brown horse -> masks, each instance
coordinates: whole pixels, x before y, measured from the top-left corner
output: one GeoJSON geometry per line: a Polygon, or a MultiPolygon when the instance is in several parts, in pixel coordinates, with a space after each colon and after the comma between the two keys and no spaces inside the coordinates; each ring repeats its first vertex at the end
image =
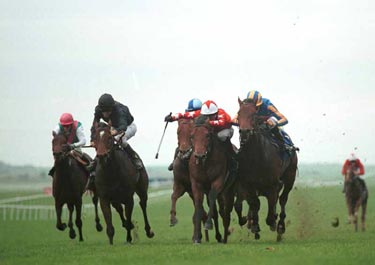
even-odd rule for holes
{"type": "MultiPolygon", "coordinates": [[[[189,174],[189,161],[192,151],[191,137],[191,132],[193,127],[194,121],[193,119],[182,118],[178,120],[178,127],[177,131],[178,141],[177,155],[174,161],[173,170],[174,179],[173,186],[173,191],[171,197],[170,224],[171,227],[177,224],[178,220],[176,216],[176,204],[178,199],[186,192],[189,194],[190,198],[194,201],[189,174]]],[[[220,242],[222,237],[219,231],[218,225],[218,218],[217,213],[214,217],[214,221],[216,234],[216,239],[220,242]]],[[[207,218],[207,214],[204,210],[202,222],[205,222],[207,218]]],[[[209,231],[205,230],[205,237],[206,241],[209,241],[208,232],[209,231]]]]}
{"type": "Polygon", "coordinates": [[[238,98],[239,106],[238,117],[240,140],[240,149],[238,159],[239,163],[237,200],[236,201],[236,210],[240,220],[241,218],[242,200],[246,199],[249,204],[248,226],[255,235],[256,240],[260,238],[259,232],[260,228],[258,222],[259,218],[258,214],[260,207],[259,195],[265,196],[268,201],[268,213],[266,221],[272,231],[277,230],[278,235],[276,240],[280,241],[283,233],[285,233],[285,220],[286,216],[285,207],[288,199],[288,195],[294,184],[297,168],[298,159],[295,150],[293,151],[283,159],[278,146],[273,140],[269,129],[264,126],[262,117],[256,117],[256,107],[253,101],[247,99],[243,102],[238,98]],[[276,207],[278,199],[280,204],[281,209],[279,221],[276,228],[277,215],[276,207]],[[282,188],[281,196],[279,195],[282,188]]]}
{"type": "Polygon", "coordinates": [[[365,231],[365,221],[367,205],[368,195],[368,191],[365,182],[359,176],[355,175],[354,171],[355,171],[353,167],[350,167],[345,177],[345,194],[349,221],[354,224],[354,228],[357,233],[358,229],[358,212],[360,207],[362,207],[361,222],[361,227],[362,231],[365,231]]]}
{"type": "MultiPolygon", "coordinates": [[[[71,154],[71,152],[67,147],[67,139],[64,135],[53,132],[52,149],[55,162],[55,172],[53,178],[53,194],[55,201],[55,207],[57,219],[56,228],[62,231],[66,229],[67,225],[63,223],[61,218],[63,205],[66,203],[69,211],[69,218],[68,225],[70,230],[69,235],[73,240],[76,236],[72,221],[74,208],[76,209],[76,218],[75,223],[79,231],[79,241],[83,241],[81,213],[82,207],[82,196],[85,190],[85,184],[87,183],[88,173],[71,154]]],[[[97,208],[98,200],[96,195],[94,193],[93,201],[95,208],[95,218],[97,231],[101,231],[102,227],[97,212],[97,208]]]]}
{"type": "Polygon", "coordinates": [[[224,143],[219,140],[212,126],[209,125],[208,118],[202,115],[197,118],[192,133],[193,155],[190,157],[189,164],[190,177],[194,199],[194,203],[195,209],[193,219],[194,226],[193,243],[200,243],[202,238],[201,227],[201,222],[204,214],[203,203],[204,193],[208,194],[209,209],[205,229],[212,229],[212,220],[213,216],[217,215],[216,211],[216,200],[218,200],[220,214],[223,220],[224,232],[224,237],[222,242],[226,243],[229,235],[230,215],[233,208],[234,194],[234,179],[228,178],[229,174],[229,162],[226,154],[227,148],[224,143]]]}
{"type": "Polygon", "coordinates": [[[95,143],[98,162],[96,168],[95,184],[100,200],[100,205],[107,225],[106,229],[110,244],[113,244],[114,230],[110,205],[125,204],[125,227],[127,231],[127,235],[126,242],[132,242],[131,231],[134,227],[131,220],[134,203],[134,192],[140,197],[140,204],[144,218],[146,235],[151,238],[155,235],[150,227],[146,211],[148,195],[148,175],[144,168],[139,171],[135,167],[127,153],[122,149],[121,145],[116,142],[110,131],[111,127],[106,123],[96,124],[96,138],[95,143]]]}

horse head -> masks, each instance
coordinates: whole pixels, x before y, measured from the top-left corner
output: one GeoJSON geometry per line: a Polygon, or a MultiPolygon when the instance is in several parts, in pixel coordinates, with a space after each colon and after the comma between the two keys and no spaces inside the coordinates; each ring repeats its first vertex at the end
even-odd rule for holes
{"type": "Polygon", "coordinates": [[[66,157],[69,153],[69,151],[67,143],[67,139],[65,135],[61,134],[57,134],[57,133],[53,131],[52,133],[53,137],[52,142],[52,150],[55,161],[59,161],[66,157]]]}
{"type": "Polygon", "coordinates": [[[191,131],[193,126],[193,119],[189,119],[183,118],[178,120],[178,127],[177,131],[178,141],[178,157],[183,160],[185,160],[189,158],[192,151],[191,135],[191,131]]]}
{"type": "Polygon", "coordinates": [[[249,139],[252,136],[256,133],[257,126],[256,117],[255,119],[256,110],[257,112],[255,102],[249,99],[244,99],[246,100],[242,101],[238,97],[239,106],[239,110],[237,114],[238,123],[239,127],[240,141],[240,146],[242,147],[249,139]]]}
{"type": "Polygon", "coordinates": [[[106,123],[101,122],[95,124],[95,134],[96,136],[95,141],[96,153],[99,160],[104,159],[102,158],[107,159],[114,145],[114,138],[111,134],[111,125],[106,123]]]}
{"type": "Polygon", "coordinates": [[[195,157],[197,165],[201,161],[204,163],[210,151],[212,145],[213,129],[211,125],[209,123],[209,118],[204,115],[200,115],[195,121],[195,122],[191,135],[191,140],[193,147],[193,153],[195,157]]]}

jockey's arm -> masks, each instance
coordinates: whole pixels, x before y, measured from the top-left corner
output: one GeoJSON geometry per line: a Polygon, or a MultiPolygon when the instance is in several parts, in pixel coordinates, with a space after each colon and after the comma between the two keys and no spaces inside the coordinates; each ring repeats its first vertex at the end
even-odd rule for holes
{"type": "Polygon", "coordinates": [[[268,106],[268,108],[271,112],[275,114],[275,115],[278,119],[277,124],[277,126],[283,126],[287,124],[288,122],[287,118],[272,105],[268,106]]]}
{"type": "Polygon", "coordinates": [[[80,147],[85,145],[86,144],[86,140],[83,127],[81,124],[80,127],[79,125],[76,131],[76,135],[78,139],[78,142],[73,143],[72,145],[75,147],[80,147]]]}

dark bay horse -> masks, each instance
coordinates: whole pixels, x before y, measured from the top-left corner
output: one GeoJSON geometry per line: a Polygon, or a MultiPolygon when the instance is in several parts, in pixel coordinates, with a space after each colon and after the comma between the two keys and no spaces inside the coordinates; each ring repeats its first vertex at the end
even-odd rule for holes
{"type": "Polygon", "coordinates": [[[345,177],[345,194],[349,221],[354,224],[354,228],[357,233],[358,229],[358,212],[360,207],[362,207],[361,222],[361,227],[362,231],[365,231],[365,222],[367,205],[368,195],[368,191],[365,183],[363,179],[362,179],[354,173],[355,171],[353,167],[350,167],[345,177]]]}
{"type": "Polygon", "coordinates": [[[276,240],[280,241],[283,233],[285,233],[285,221],[286,215],[285,208],[288,198],[289,193],[293,187],[296,175],[298,159],[294,149],[291,154],[284,156],[280,153],[278,145],[274,143],[269,129],[265,128],[262,117],[256,117],[256,107],[253,101],[247,99],[243,102],[238,98],[239,106],[238,117],[240,141],[240,149],[238,159],[239,164],[237,197],[235,209],[241,220],[242,200],[247,200],[249,204],[248,226],[255,235],[256,240],[260,238],[259,233],[260,229],[258,221],[259,219],[258,213],[260,208],[260,202],[258,196],[266,196],[268,203],[268,213],[266,221],[272,231],[277,230],[278,235],[276,240]],[[279,199],[281,209],[279,221],[276,228],[277,215],[276,207],[279,199]],[[280,190],[282,191],[279,197],[280,190]]]}
{"type": "Polygon", "coordinates": [[[146,235],[151,239],[154,235],[149,223],[146,210],[148,195],[148,176],[145,168],[138,171],[132,162],[129,156],[115,140],[110,131],[110,124],[101,123],[96,125],[96,138],[95,143],[96,147],[97,161],[95,184],[100,201],[100,205],[107,225],[106,229],[110,244],[113,244],[113,239],[115,231],[112,222],[111,204],[114,205],[125,204],[125,227],[127,231],[126,242],[132,242],[131,231],[134,227],[131,219],[134,205],[134,192],[140,197],[140,204],[144,218],[146,235]]]}
{"type": "Polygon", "coordinates": [[[217,216],[216,199],[219,205],[219,212],[223,220],[224,232],[224,237],[221,242],[226,243],[229,235],[230,215],[233,208],[234,194],[234,180],[228,178],[229,174],[229,164],[226,152],[227,148],[224,143],[219,140],[216,133],[213,128],[208,122],[208,118],[202,115],[196,119],[192,134],[193,153],[189,161],[189,168],[195,207],[193,219],[194,228],[193,239],[193,243],[200,243],[202,238],[201,227],[201,222],[204,214],[203,203],[204,193],[208,194],[209,209],[205,229],[212,229],[212,217],[217,216]]]}
{"type": "MultiPolygon", "coordinates": [[[[171,227],[177,224],[178,220],[176,216],[176,203],[179,198],[186,192],[189,194],[190,198],[194,201],[189,174],[189,162],[190,156],[192,152],[191,133],[193,127],[194,119],[182,118],[178,120],[177,136],[178,140],[177,156],[174,161],[173,170],[174,179],[173,184],[173,191],[171,197],[170,224],[171,227]]],[[[219,232],[218,224],[218,220],[217,215],[214,219],[216,235],[216,239],[221,242],[221,235],[219,232]]],[[[203,218],[203,222],[205,222],[207,218],[207,214],[204,210],[203,218]]],[[[206,241],[209,241],[208,232],[209,231],[205,230],[205,235],[206,241]]]]}
{"type": "MultiPolygon", "coordinates": [[[[67,147],[67,139],[64,135],[53,132],[52,149],[55,162],[55,172],[53,178],[53,196],[55,200],[55,207],[57,220],[56,227],[59,230],[63,231],[66,229],[67,225],[63,223],[61,218],[63,205],[66,203],[69,211],[69,218],[68,225],[70,230],[69,235],[71,239],[75,239],[76,235],[72,222],[74,207],[76,211],[76,218],[75,223],[79,231],[79,240],[83,242],[81,213],[82,207],[82,198],[88,178],[88,173],[71,154],[71,152],[67,147]]],[[[97,212],[97,208],[98,200],[96,195],[94,193],[93,201],[95,208],[95,218],[97,231],[101,231],[102,227],[97,212]]]]}

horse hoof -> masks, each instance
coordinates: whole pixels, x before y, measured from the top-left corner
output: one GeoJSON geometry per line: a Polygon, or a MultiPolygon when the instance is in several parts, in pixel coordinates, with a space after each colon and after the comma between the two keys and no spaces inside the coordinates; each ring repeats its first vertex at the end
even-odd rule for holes
{"type": "Polygon", "coordinates": [[[204,226],[204,229],[207,230],[212,230],[213,229],[213,225],[212,222],[206,222],[204,226]]]}
{"type": "Polygon", "coordinates": [[[222,236],[220,235],[216,235],[216,239],[218,243],[221,243],[222,241],[222,236]]]}
{"type": "Polygon", "coordinates": [[[274,225],[270,225],[270,230],[272,231],[276,231],[276,224],[272,224],[274,225]]]}
{"type": "Polygon", "coordinates": [[[147,233],[147,237],[149,238],[153,238],[155,234],[153,233],[155,232],[151,231],[147,233]]]}
{"type": "Polygon", "coordinates": [[[201,240],[194,240],[194,242],[192,243],[197,244],[201,244],[201,240]]]}
{"type": "Polygon", "coordinates": [[[286,233],[285,232],[285,226],[283,225],[278,225],[277,229],[277,233],[280,234],[286,233]]]}
{"type": "Polygon", "coordinates": [[[259,240],[260,238],[260,237],[259,233],[255,233],[255,240],[259,240]]]}
{"type": "Polygon", "coordinates": [[[172,220],[170,220],[170,227],[171,227],[175,226],[178,222],[178,220],[176,219],[172,220]]]}
{"type": "Polygon", "coordinates": [[[243,217],[239,219],[239,225],[242,226],[246,224],[247,222],[247,218],[245,217],[243,217]]]}
{"type": "Polygon", "coordinates": [[[66,223],[63,223],[59,225],[56,225],[56,228],[61,231],[64,231],[67,227],[66,223]]]}
{"type": "Polygon", "coordinates": [[[281,242],[282,240],[282,234],[278,234],[277,237],[277,242],[281,242]]]}
{"type": "Polygon", "coordinates": [[[69,237],[72,239],[74,239],[76,236],[75,230],[71,229],[69,233],[69,237]]]}
{"type": "Polygon", "coordinates": [[[99,232],[101,232],[103,229],[102,225],[99,223],[97,224],[96,225],[96,230],[99,232]]]}

